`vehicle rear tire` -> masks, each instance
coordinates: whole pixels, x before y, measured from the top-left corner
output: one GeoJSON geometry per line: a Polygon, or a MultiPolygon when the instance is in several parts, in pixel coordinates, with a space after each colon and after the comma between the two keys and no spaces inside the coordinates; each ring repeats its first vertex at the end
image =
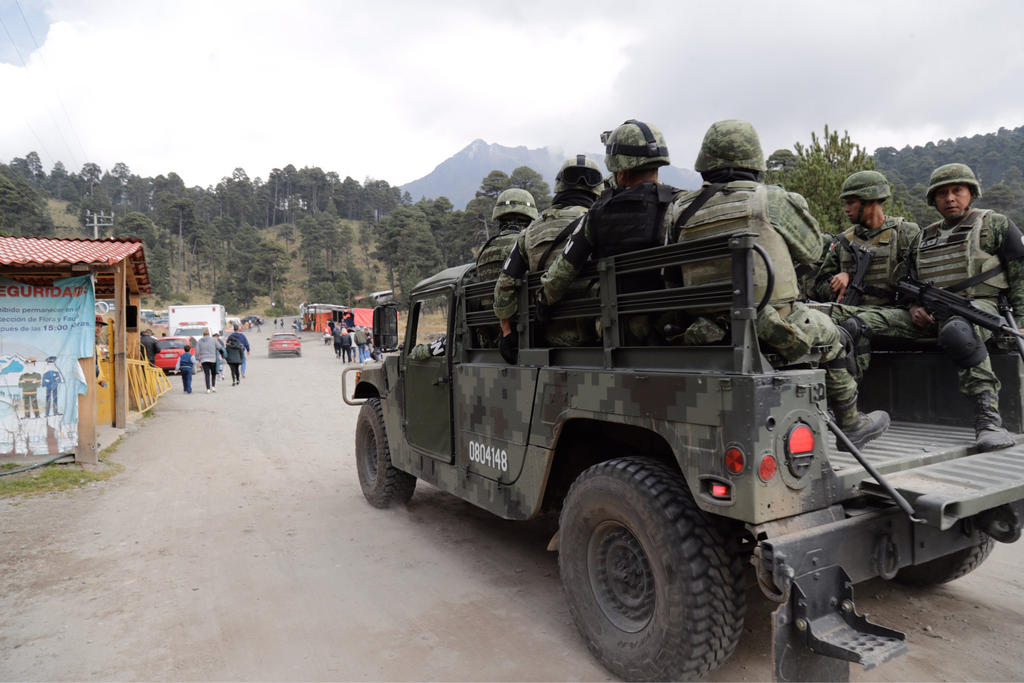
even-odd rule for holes
{"type": "Polygon", "coordinates": [[[896,581],[909,585],[924,587],[937,585],[958,579],[979,567],[988,557],[994,548],[995,541],[986,536],[980,544],[960,550],[921,564],[905,567],[899,570],[895,577],[896,581]]]}
{"type": "Polygon", "coordinates": [[[357,470],[362,492],[370,504],[378,508],[386,508],[395,503],[407,503],[413,495],[417,481],[415,476],[399,470],[392,465],[381,405],[379,398],[371,398],[361,407],[356,426],[356,452],[357,470]]]}
{"type": "Polygon", "coordinates": [[[745,611],[745,592],[742,585],[742,559],[731,541],[698,509],[680,473],[651,459],[626,457],[607,461],[589,468],[577,478],[566,497],[560,519],[559,544],[559,569],[573,619],[591,652],[610,672],[626,680],[690,680],[704,676],[721,665],[733,652],[741,636],[745,611]]]}

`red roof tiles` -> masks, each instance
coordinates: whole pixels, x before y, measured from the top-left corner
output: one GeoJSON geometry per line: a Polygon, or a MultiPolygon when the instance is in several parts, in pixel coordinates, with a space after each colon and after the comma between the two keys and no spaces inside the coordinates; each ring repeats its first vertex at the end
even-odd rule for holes
{"type": "MultiPolygon", "coordinates": [[[[145,293],[150,292],[150,285],[142,241],[134,238],[110,238],[101,240],[10,237],[0,236],[0,266],[38,266],[68,264],[111,265],[127,259],[139,285],[139,291],[145,293]]],[[[97,296],[100,289],[97,285],[97,296]]]]}

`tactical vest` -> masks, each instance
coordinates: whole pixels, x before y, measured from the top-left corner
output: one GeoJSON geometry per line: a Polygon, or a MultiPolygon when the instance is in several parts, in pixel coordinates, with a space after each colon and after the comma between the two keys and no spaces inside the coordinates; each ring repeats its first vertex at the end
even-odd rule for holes
{"type": "MultiPolygon", "coordinates": [[[[894,297],[883,292],[894,292],[893,285],[896,279],[896,270],[898,263],[898,243],[899,231],[905,219],[898,217],[893,219],[895,225],[883,229],[870,239],[862,239],[856,236],[855,228],[851,227],[841,235],[851,242],[873,249],[869,267],[860,285],[865,290],[861,305],[891,305],[894,297]]],[[[856,269],[856,262],[851,251],[840,242],[836,247],[839,251],[840,272],[849,273],[852,277],[856,269]]]]}
{"type": "MultiPolygon", "coordinates": [[[[985,220],[992,210],[971,210],[954,228],[942,228],[943,221],[939,221],[927,227],[922,233],[917,262],[917,276],[919,280],[946,288],[1000,265],[999,257],[983,250],[981,245],[987,239],[989,230],[985,220]]],[[[1009,287],[1003,271],[961,293],[982,298],[993,298],[1009,287]]]]}
{"type": "MultiPolygon", "coordinates": [[[[531,224],[524,234],[524,244],[531,272],[543,272],[560,252],[561,244],[552,244],[567,225],[587,212],[587,207],[579,206],[569,206],[557,208],[552,207],[543,211],[538,220],[531,224]],[[541,262],[546,252],[548,258],[541,262]]],[[[567,236],[560,241],[566,242],[567,236]]]]}
{"type": "MultiPolygon", "coordinates": [[[[709,199],[690,219],[682,229],[677,241],[685,242],[703,238],[740,232],[750,232],[757,235],[756,242],[767,251],[772,263],[775,277],[774,287],[769,303],[776,305],[788,304],[796,300],[799,292],[798,281],[788,246],[772,226],[768,217],[767,186],[753,181],[733,181],[709,199]]],[[[715,282],[730,282],[732,277],[731,258],[687,264],[683,269],[683,285],[691,286],[715,282]]],[[[762,260],[756,253],[753,258],[754,268],[755,301],[760,301],[764,295],[768,277],[762,260]]],[[[694,191],[681,198],[676,207],[680,211],[698,196],[699,191],[694,191]]]]}
{"type": "Polygon", "coordinates": [[[587,220],[589,237],[593,246],[595,259],[658,246],[662,243],[662,220],[665,210],[678,190],[670,186],[655,182],[646,182],[639,185],[604,193],[595,202],[590,209],[587,220]]]}
{"type": "Polygon", "coordinates": [[[500,232],[485,243],[477,259],[476,281],[496,279],[500,273],[506,258],[515,243],[520,231],[513,229],[508,229],[500,232]]]}

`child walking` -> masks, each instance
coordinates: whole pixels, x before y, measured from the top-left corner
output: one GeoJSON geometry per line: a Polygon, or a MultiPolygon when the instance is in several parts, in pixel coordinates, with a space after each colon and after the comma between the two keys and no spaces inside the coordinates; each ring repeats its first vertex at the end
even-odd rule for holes
{"type": "Polygon", "coordinates": [[[195,357],[191,352],[191,346],[186,345],[183,353],[179,356],[175,366],[175,370],[180,372],[184,391],[187,395],[192,393],[192,379],[195,361],[195,357]]]}

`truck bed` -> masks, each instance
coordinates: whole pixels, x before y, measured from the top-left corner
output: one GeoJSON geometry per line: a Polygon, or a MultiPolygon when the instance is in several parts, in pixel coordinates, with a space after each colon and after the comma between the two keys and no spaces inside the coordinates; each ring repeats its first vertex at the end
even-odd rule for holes
{"type": "MultiPolygon", "coordinates": [[[[988,453],[970,454],[975,432],[968,428],[906,422],[894,422],[883,436],[869,443],[861,452],[897,491],[903,494],[930,526],[946,530],[959,520],[995,506],[1024,497],[1024,435],[1017,435],[1017,446],[988,453]]],[[[882,496],[886,495],[852,455],[835,449],[835,440],[831,438],[830,462],[842,489],[882,496]]]]}

